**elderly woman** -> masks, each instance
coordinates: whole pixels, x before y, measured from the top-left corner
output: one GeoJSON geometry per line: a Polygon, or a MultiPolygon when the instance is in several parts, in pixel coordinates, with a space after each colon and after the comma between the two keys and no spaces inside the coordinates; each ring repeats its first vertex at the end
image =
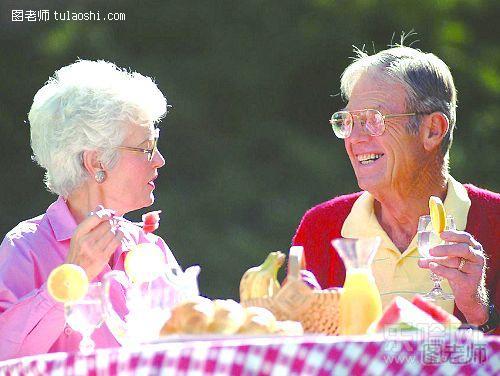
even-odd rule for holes
{"type": "MultiPolygon", "coordinates": [[[[140,227],[123,220],[117,230],[110,219],[153,204],[155,183],[159,170],[166,162],[157,148],[158,130],[154,125],[165,115],[167,108],[166,99],[151,79],[138,73],[129,73],[108,62],[82,60],[60,69],[36,94],[29,115],[33,153],[38,164],[46,170],[45,181],[49,190],[59,196],[43,215],[22,222],[7,234],[0,248],[0,359],[47,352],[77,350],[81,336],[65,325],[63,304],[55,301],[48,293],[46,283],[49,273],[61,263],[79,264],[86,272],[90,281],[100,281],[103,275],[113,269],[123,270],[125,251],[121,244],[153,242],[162,249],[173,268],[178,266],[164,240],[151,234],[146,235],[140,227]]],[[[118,344],[104,324],[93,335],[97,347],[110,347],[118,344]]]]}
{"type": "Polygon", "coordinates": [[[345,149],[352,165],[360,188],[365,191],[335,198],[316,206],[305,214],[292,242],[304,246],[308,266],[324,287],[342,286],[345,276],[345,270],[342,262],[330,243],[333,238],[358,238],[379,236],[383,239],[372,266],[376,282],[381,293],[383,305],[387,305],[395,295],[399,295],[409,298],[416,293],[424,293],[432,289],[428,269],[444,278],[443,289],[454,294],[455,300],[439,302],[445,309],[486,332],[491,331],[498,325],[498,312],[494,307],[500,303],[499,257],[500,195],[471,185],[458,183],[448,172],[449,151],[456,119],[456,92],[452,76],[446,64],[435,55],[400,46],[387,49],[371,56],[359,51],[357,59],[343,72],[340,89],[348,102],[346,108],[332,115],[332,126],[336,136],[344,140],[345,149]],[[428,202],[431,195],[443,199],[445,210],[455,218],[457,231],[444,231],[440,237],[448,242],[431,250],[432,259],[420,260],[416,240],[418,217],[429,213],[428,202]],[[486,268],[487,258],[491,264],[486,268]]]}

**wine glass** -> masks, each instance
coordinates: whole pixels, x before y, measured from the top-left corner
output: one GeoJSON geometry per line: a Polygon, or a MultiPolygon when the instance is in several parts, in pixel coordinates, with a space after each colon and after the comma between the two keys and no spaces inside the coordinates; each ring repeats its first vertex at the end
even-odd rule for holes
{"type": "MultiPolygon", "coordinates": [[[[430,258],[430,249],[438,245],[447,244],[446,242],[441,239],[439,234],[435,232],[434,228],[431,222],[431,217],[428,215],[424,215],[419,218],[417,240],[419,254],[424,258],[430,258]]],[[[441,277],[431,271],[430,276],[435,286],[431,290],[423,296],[424,299],[432,301],[441,300],[453,300],[454,298],[453,294],[444,292],[441,286],[441,277]]],[[[445,230],[455,230],[456,228],[454,218],[448,215],[446,218],[445,230]]]]}
{"type": "Polygon", "coordinates": [[[90,338],[96,328],[100,327],[103,322],[104,318],[102,302],[103,288],[101,283],[91,283],[85,296],[81,299],[77,301],[65,304],[65,315],[67,324],[73,329],[81,333],[82,339],[79,346],[79,350],[85,355],[92,353],[95,347],[95,342],[90,338]]]}

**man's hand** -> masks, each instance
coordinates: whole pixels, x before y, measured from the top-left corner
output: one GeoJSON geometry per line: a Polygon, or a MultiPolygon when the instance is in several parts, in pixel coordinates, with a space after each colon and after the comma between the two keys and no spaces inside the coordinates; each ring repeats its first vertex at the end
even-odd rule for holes
{"type": "Polygon", "coordinates": [[[116,249],[120,245],[124,235],[121,231],[114,226],[112,218],[112,212],[100,206],[95,211],[90,213],[88,217],[79,224],[74,233],[71,240],[69,252],[64,262],[76,264],[84,268],[91,282],[103,269],[116,249]]]}
{"type": "Polygon", "coordinates": [[[456,306],[464,315],[468,323],[475,325],[480,325],[487,321],[488,317],[487,298],[487,293],[485,283],[485,279],[486,259],[481,244],[474,239],[469,233],[462,231],[453,231],[451,230],[442,232],[441,237],[445,241],[453,243],[434,247],[430,251],[431,258],[427,259],[420,259],[418,262],[420,267],[429,269],[437,275],[447,279],[453,291],[456,306]]]}

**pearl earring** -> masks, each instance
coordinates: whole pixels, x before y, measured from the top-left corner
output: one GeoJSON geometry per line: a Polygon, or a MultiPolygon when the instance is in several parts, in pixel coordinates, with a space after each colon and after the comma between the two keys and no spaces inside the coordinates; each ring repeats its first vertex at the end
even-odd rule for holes
{"type": "Polygon", "coordinates": [[[100,184],[104,182],[106,178],[106,172],[103,170],[98,170],[95,174],[95,176],[94,176],[97,183],[100,184]]]}

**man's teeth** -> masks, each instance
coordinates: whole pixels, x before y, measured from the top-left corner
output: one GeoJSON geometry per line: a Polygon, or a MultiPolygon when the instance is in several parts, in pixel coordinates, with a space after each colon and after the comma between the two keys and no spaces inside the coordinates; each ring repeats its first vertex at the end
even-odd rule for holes
{"type": "Polygon", "coordinates": [[[362,164],[368,164],[372,163],[381,157],[384,154],[376,154],[373,153],[369,154],[365,154],[357,155],[357,160],[362,164]]]}

